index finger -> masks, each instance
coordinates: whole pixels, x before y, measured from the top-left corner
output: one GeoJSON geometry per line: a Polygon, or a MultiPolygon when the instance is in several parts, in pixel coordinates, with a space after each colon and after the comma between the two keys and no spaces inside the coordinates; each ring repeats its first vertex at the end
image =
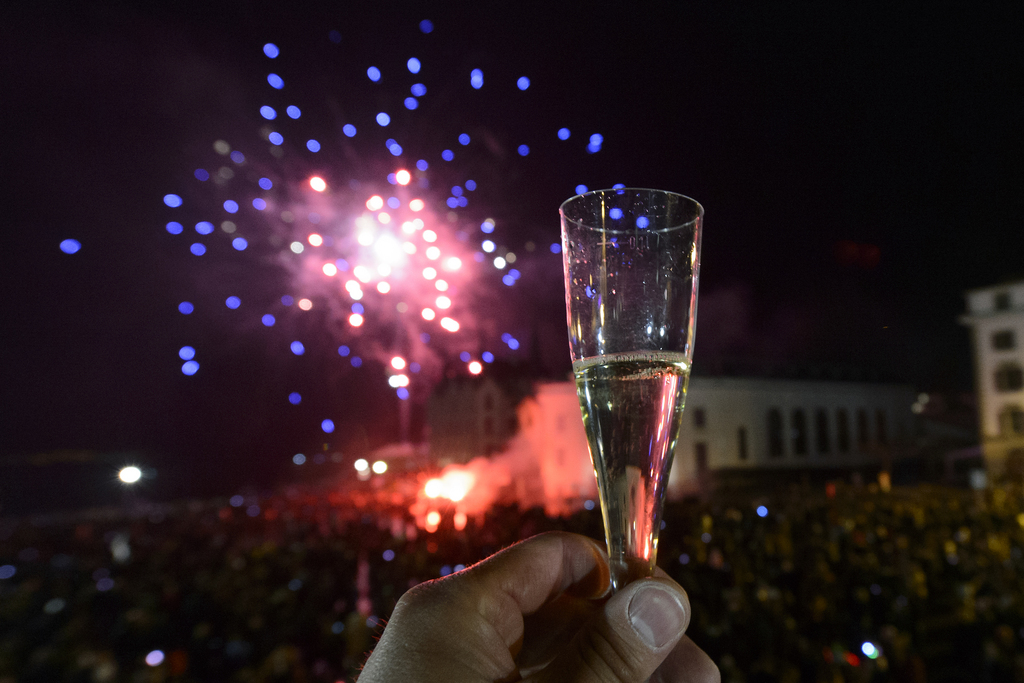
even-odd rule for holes
{"type": "Polygon", "coordinates": [[[580,598],[598,598],[607,594],[610,584],[609,568],[602,549],[595,541],[580,535],[562,532],[549,532],[516,544],[466,570],[464,577],[471,586],[478,613],[497,631],[508,647],[516,642],[523,634],[523,616],[532,614],[549,601],[566,592],[580,598]]]}

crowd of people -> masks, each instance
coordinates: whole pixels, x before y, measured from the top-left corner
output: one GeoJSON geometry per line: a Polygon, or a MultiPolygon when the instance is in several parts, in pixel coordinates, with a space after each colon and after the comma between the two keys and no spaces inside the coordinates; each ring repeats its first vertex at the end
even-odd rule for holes
{"type": "MultiPolygon", "coordinates": [[[[432,534],[418,527],[401,506],[359,506],[344,496],[290,493],[277,496],[211,501],[53,519],[0,520],[0,682],[273,681],[308,682],[353,680],[399,597],[408,587],[458,570],[519,539],[554,528],[602,537],[600,510],[584,508],[569,518],[549,518],[540,511],[497,506],[456,532],[450,512],[432,534]]],[[[1024,496],[1001,488],[980,492],[925,487],[891,491],[830,485],[822,489],[798,488],[763,496],[741,495],[667,503],[658,563],[688,591],[694,612],[689,634],[718,663],[724,681],[799,683],[823,681],[1024,681],[1024,496]]]]}

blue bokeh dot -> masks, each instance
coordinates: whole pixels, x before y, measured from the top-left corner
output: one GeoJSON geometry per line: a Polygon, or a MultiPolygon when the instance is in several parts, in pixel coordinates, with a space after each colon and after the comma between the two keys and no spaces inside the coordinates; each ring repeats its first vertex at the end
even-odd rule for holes
{"type": "Polygon", "coordinates": [[[567,140],[570,136],[570,132],[568,128],[564,128],[558,129],[557,135],[560,140],[567,140]]]}
{"type": "Polygon", "coordinates": [[[298,355],[303,355],[305,351],[304,345],[299,341],[294,341],[290,344],[290,348],[293,354],[298,355]]]}
{"type": "Polygon", "coordinates": [[[276,110],[269,106],[265,105],[260,108],[260,113],[265,119],[270,120],[275,119],[277,115],[276,110]]]}
{"type": "Polygon", "coordinates": [[[407,68],[411,73],[416,74],[421,70],[421,63],[419,59],[412,57],[407,62],[407,68]]]}
{"type": "Polygon", "coordinates": [[[286,112],[289,117],[293,119],[298,119],[301,115],[301,110],[296,105],[291,105],[286,108],[286,112]]]}
{"type": "Polygon", "coordinates": [[[195,255],[200,256],[206,254],[206,248],[203,244],[199,243],[193,243],[190,247],[190,251],[195,255]]]}
{"type": "Polygon", "coordinates": [[[307,141],[306,146],[308,150],[315,153],[320,151],[321,147],[320,143],[316,139],[311,139],[307,141]]]}
{"type": "Polygon", "coordinates": [[[272,87],[276,89],[280,89],[284,87],[284,82],[282,78],[278,75],[274,73],[270,73],[267,77],[267,81],[272,87]]]}
{"type": "Polygon", "coordinates": [[[194,305],[191,303],[186,301],[179,303],[178,308],[179,312],[185,315],[191,314],[194,310],[194,305]]]}
{"type": "Polygon", "coordinates": [[[425,160],[421,159],[416,162],[416,168],[421,171],[426,171],[429,167],[429,163],[425,160]]]}
{"type": "Polygon", "coordinates": [[[350,348],[346,345],[341,345],[338,349],[339,356],[346,357],[350,354],[350,348]]]}
{"type": "Polygon", "coordinates": [[[225,300],[225,305],[230,309],[234,310],[240,308],[241,301],[239,297],[235,296],[230,296],[225,300]]]}
{"type": "Polygon", "coordinates": [[[585,185],[581,184],[576,186],[575,190],[576,194],[583,194],[587,192],[589,188],[585,185]]]}
{"type": "Polygon", "coordinates": [[[442,151],[441,156],[443,160],[448,161],[452,161],[454,157],[454,153],[450,150],[447,149],[442,151]]]}
{"type": "Polygon", "coordinates": [[[372,66],[367,69],[367,75],[370,80],[374,82],[379,82],[381,78],[381,73],[378,67],[372,66]]]}
{"type": "Polygon", "coordinates": [[[529,145],[522,144],[517,148],[517,152],[522,156],[527,156],[530,151],[529,145]]]}
{"type": "Polygon", "coordinates": [[[223,204],[223,208],[229,213],[235,213],[238,211],[239,207],[238,203],[233,200],[226,200],[223,204]]]}
{"type": "Polygon", "coordinates": [[[271,132],[268,136],[269,141],[274,145],[279,145],[283,144],[284,138],[280,133],[276,132],[271,132]]]}
{"type": "Polygon", "coordinates": [[[270,327],[274,326],[276,322],[276,318],[271,314],[264,314],[261,319],[262,324],[265,326],[270,327]]]}
{"type": "Polygon", "coordinates": [[[81,244],[78,240],[72,239],[65,239],[60,243],[59,247],[61,251],[67,254],[73,254],[78,252],[81,248],[81,244]]]}
{"type": "Polygon", "coordinates": [[[345,124],[342,129],[343,133],[348,137],[352,137],[356,135],[356,127],[351,124],[345,124]]]}
{"type": "Polygon", "coordinates": [[[183,227],[181,223],[174,221],[166,223],[166,229],[168,233],[176,235],[182,233],[183,227]]]}
{"type": "Polygon", "coordinates": [[[270,190],[273,186],[273,182],[268,178],[264,177],[259,179],[258,183],[261,188],[265,190],[270,190]]]}
{"type": "Polygon", "coordinates": [[[194,375],[199,369],[199,363],[194,360],[189,360],[182,364],[181,369],[184,375],[190,376],[194,375]]]}
{"type": "Polygon", "coordinates": [[[180,359],[185,361],[193,359],[196,355],[194,347],[190,346],[184,346],[179,349],[178,355],[180,359]]]}
{"type": "Polygon", "coordinates": [[[418,106],[418,100],[414,97],[407,97],[404,101],[405,107],[410,110],[415,110],[418,106]]]}
{"type": "Polygon", "coordinates": [[[385,127],[390,124],[390,116],[384,112],[379,112],[376,117],[376,121],[380,126],[385,127]]]}
{"type": "Polygon", "coordinates": [[[524,76],[517,79],[517,86],[522,92],[528,89],[530,85],[530,79],[524,76]]]}
{"type": "Polygon", "coordinates": [[[279,54],[279,49],[274,43],[268,43],[263,46],[263,50],[265,55],[270,58],[276,58],[279,54]]]}
{"type": "Polygon", "coordinates": [[[182,205],[182,201],[181,197],[175,194],[168,194],[163,197],[164,203],[168,206],[172,208],[180,207],[182,205]]]}
{"type": "Polygon", "coordinates": [[[421,83],[415,83],[411,88],[411,92],[414,96],[418,97],[422,97],[426,94],[427,90],[426,86],[421,83]]]}
{"type": "Polygon", "coordinates": [[[419,27],[424,34],[428,34],[432,32],[434,28],[432,21],[425,19],[420,22],[419,27]]]}
{"type": "Polygon", "coordinates": [[[291,392],[288,397],[289,402],[293,405],[299,405],[302,399],[301,395],[297,392],[291,392]]]}
{"type": "Polygon", "coordinates": [[[210,175],[205,169],[199,168],[194,171],[194,174],[197,179],[201,181],[205,181],[209,179],[210,175]]]}

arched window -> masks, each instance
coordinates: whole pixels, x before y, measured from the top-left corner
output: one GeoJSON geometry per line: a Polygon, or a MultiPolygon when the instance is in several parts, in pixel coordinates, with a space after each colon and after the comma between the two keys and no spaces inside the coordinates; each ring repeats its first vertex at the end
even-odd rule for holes
{"type": "Polygon", "coordinates": [[[836,411],[837,437],[837,448],[840,453],[848,453],[850,450],[850,430],[848,413],[846,409],[841,408],[836,411]]]}
{"type": "Polygon", "coordinates": [[[1005,436],[1021,434],[1024,434],[1024,411],[1018,405],[1011,405],[1003,408],[999,416],[1000,434],[1005,436]]]}
{"type": "Polygon", "coordinates": [[[768,411],[767,416],[769,455],[775,458],[779,458],[783,456],[784,452],[783,425],[783,419],[780,409],[773,408],[768,411]]]}
{"type": "Polygon", "coordinates": [[[1006,392],[1011,391],[1018,391],[1024,388],[1024,372],[1018,364],[1014,363],[1004,363],[996,370],[995,377],[995,381],[997,390],[1006,392]]]}
{"type": "Polygon", "coordinates": [[[807,422],[805,412],[801,409],[795,409],[792,414],[792,427],[793,453],[799,456],[803,456],[807,455],[808,448],[807,429],[807,422]]]}
{"type": "Polygon", "coordinates": [[[824,408],[818,408],[815,412],[816,445],[818,454],[825,454],[829,453],[831,449],[829,429],[828,416],[824,408]]]}

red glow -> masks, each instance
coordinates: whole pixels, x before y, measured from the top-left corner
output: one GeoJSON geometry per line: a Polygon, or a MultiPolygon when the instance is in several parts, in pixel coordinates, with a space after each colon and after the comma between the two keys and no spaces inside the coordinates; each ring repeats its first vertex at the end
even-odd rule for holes
{"type": "Polygon", "coordinates": [[[464,530],[468,522],[468,518],[466,514],[460,511],[455,513],[453,520],[455,530],[460,531],[464,530]]]}
{"type": "Polygon", "coordinates": [[[846,662],[852,666],[855,667],[859,666],[860,660],[858,656],[852,652],[848,652],[845,656],[846,662]]]}

